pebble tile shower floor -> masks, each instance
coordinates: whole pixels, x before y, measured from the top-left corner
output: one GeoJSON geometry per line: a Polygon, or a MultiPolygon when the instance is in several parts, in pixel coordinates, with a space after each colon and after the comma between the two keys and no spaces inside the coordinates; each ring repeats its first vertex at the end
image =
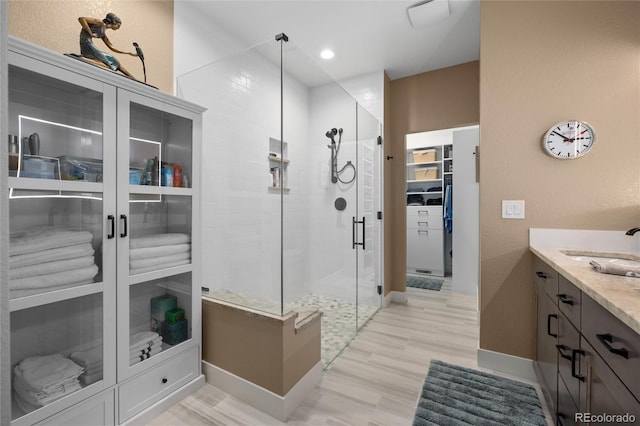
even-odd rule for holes
{"type": "MultiPolygon", "coordinates": [[[[356,314],[360,327],[366,323],[377,310],[378,306],[359,305],[356,312],[356,304],[335,298],[314,294],[307,294],[294,303],[289,303],[285,305],[284,313],[293,311],[298,312],[302,317],[316,310],[322,311],[321,358],[325,370],[355,336],[356,324],[356,314]]],[[[276,315],[280,315],[280,306],[270,301],[227,290],[213,290],[206,296],[230,303],[247,307],[276,315]]]]}

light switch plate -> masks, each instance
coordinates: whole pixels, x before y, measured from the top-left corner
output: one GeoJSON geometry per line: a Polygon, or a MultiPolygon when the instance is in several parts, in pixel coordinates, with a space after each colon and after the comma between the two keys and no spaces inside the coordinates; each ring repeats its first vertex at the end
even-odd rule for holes
{"type": "Polygon", "coordinates": [[[524,200],[502,200],[502,219],[524,219],[525,215],[525,204],[524,200]]]}

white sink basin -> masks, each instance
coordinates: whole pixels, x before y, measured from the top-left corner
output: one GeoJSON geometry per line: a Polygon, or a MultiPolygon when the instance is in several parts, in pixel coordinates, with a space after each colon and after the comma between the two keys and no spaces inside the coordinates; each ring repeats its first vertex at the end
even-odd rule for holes
{"type": "Polygon", "coordinates": [[[640,256],[624,253],[587,251],[569,250],[561,250],[562,253],[570,257],[574,260],[588,263],[592,261],[595,261],[601,264],[616,264],[622,266],[627,266],[640,267],[640,256]]]}

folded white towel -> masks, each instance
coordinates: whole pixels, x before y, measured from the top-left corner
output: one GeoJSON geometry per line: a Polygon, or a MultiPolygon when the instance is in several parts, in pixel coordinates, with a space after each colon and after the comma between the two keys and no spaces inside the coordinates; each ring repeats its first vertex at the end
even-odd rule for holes
{"type": "Polygon", "coordinates": [[[43,251],[35,252],[12,256],[9,257],[9,268],[10,270],[27,266],[36,265],[41,263],[50,262],[94,255],[94,249],[90,243],[85,243],[59,248],[54,248],[43,251]]]}
{"type": "Polygon", "coordinates": [[[130,269],[130,275],[142,274],[143,273],[152,272],[158,270],[189,264],[191,263],[191,259],[186,259],[178,261],[165,263],[161,265],[158,265],[141,268],[134,269],[130,269]]]}
{"type": "Polygon", "coordinates": [[[155,346],[161,346],[162,344],[162,338],[163,337],[159,336],[157,338],[147,341],[138,343],[130,346],[130,354],[133,354],[139,352],[139,351],[148,350],[155,346]]]}
{"type": "Polygon", "coordinates": [[[191,258],[191,252],[183,252],[169,255],[152,258],[132,260],[130,260],[130,269],[137,269],[144,268],[166,264],[189,259],[191,258]]]}
{"type": "Polygon", "coordinates": [[[190,234],[172,233],[165,233],[163,234],[154,234],[140,237],[130,238],[130,249],[137,249],[142,248],[164,246],[168,245],[190,243],[190,234]]]}
{"type": "Polygon", "coordinates": [[[139,344],[151,342],[155,340],[161,336],[158,333],[150,331],[144,331],[140,332],[130,335],[130,347],[134,347],[139,344]]]}
{"type": "Polygon", "coordinates": [[[102,374],[104,368],[103,365],[99,365],[98,367],[97,365],[95,366],[85,368],[84,375],[88,376],[98,374],[102,374]]]}
{"type": "Polygon", "coordinates": [[[103,350],[102,346],[97,346],[85,351],[79,351],[71,353],[69,357],[75,362],[79,365],[86,368],[87,366],[102,365],[103,359],[103,350]]]}
{"type": "Polygon", "coordinates": [[[19,396],[29,405],[38,407],[43,406],[61,398],[66,395],[75,391],[81,389],[78,379],[73,379],[60,383],[48,392],[35,392],[19,377],[14,377],[13,387],[17,394],[19,396]]]}
{"type": "Polygon", "coordinates": [[[9,251],[10,256],[26,254],[56,248],[71,246],[84,243],[92,242],[93,236],[89,231],[71,231],[54,228],[45,228],[37,230],[15,233],[10,236],[9,251]]]}
{"type": "Polygon", "coordinates": [[[79,380],[82,385],[83,386],[87,386],[99,380],[101,380],[103,376],[102,371],[89,375],[90,374],[84,374],[79,377],[79,380]]]}
{"type": "Polygon", "coordinates": [[[45,288],[23,289],[10,289],[10,299],[14,299],[39,294],[47,293],[55,291],[78,286],[88,284],[93,284],[93,279],[83,280],[73,283],[63,285],[59,286],[54,286],[45,288]]]}
{"type": "Polygon", "coordinates": [[[91,279],[97,275],[98,271],[98,268],[95,264],[84,268],[77,269],[41,276],[9,280],[9,286],[10,290],[29,289],[40,289],[59,286],[91,279]]]}
{"type": "Polygon", "coordinates": [[[35,392],[43,392],[48,393],[61,385],[60,384],[69,380],[76,379],[84,370],[68,358],[64,358],[59,354],[52,354],[52,355],[29,357],[24,359],[17,364],[14,369],[15,376],[21,378],[25,384],[35,392]]]}
{"type": "Polygon", "coordinates": [[[640,267],[636,266],[613,263],[614,262],[599,262],[591,259],[590,264],[597,272],[609,274],[620,275],[630,277],[640,278],[640,267]]]}
{"type": "Polygon", "coordinates": [[[95,264],[94,255],[87,256],[38,264],[10,270],[9,273],[9,279],[12,280],[47,275],[87,267],[95,264]]]}
{"type": "Polygon", "coordinates": [[[129,256],[131,260],[142,259],[146,259],[186,252],[190,252],[191,248],[191,243],[186,243],[184,244],[178,244],[168,245],[153,247],[130,249],[129,256]]]}
{"type": "Polygon", "coordinates": [[[146,354],[134,356],[130,356],[129,360],[130,364],[130,366],[149,358],[154,355],[162,351],[162,348],[158,346],[150,352],[146,354]]]}

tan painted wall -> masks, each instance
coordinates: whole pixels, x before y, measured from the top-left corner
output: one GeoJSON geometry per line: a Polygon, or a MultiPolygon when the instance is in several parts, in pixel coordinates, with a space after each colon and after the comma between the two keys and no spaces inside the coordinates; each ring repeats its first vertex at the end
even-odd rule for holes
{"type": "Polygon", "coordinates": [[[481,241],[480,346],[484,349],[530,358],[534,357],[535,331],[532,274],[532,257],[528,251],[528,228],[533,227],[621,230],[640,225],[640,3],[605,1],[481,1],[480,109],[481,118],[480,211],[481,241]],[[571,161],[557,160],[543,154],[541,140],[546,130],[555,123],[566,119],[577,119],[589,122],[595,129],[597,137],[595,148],[584,158],[571,161]],[[523,199],[526,203],[526,218],[522,220],[501,220],[500,215],[501,199],[523,199]]]}
{"type": "MultiPolygon", "coordinates": [[[[81,28],[77,18],[83,16],[103,19],[107,13],[112,12],[121,18],[122,26],[118,31],[107,30],[107,36],[117,49],[136,53],[132,43],[137,42],[143,50],[147,73],[147,82],[165,93],[173,94],[173,0],[118,0],[106,1],[84,0],[9,0],[9,34],[60,53],[80,53],[79,36],[81,28]]],[[[121,62],[124,67],[140,80],[144,81],[142,63],[138,58],[127,55],[114,54],[121,62]]],[[[101,40],[96,40],[96,46],[110,52],[101,40]]]]}
{"type": "Polygon", "coordinates": [[[385,226],[385,289],[393,291],[405,291],[406,259],[406,171],[404,137],[407,133],[442,129],[478,123],[480,118],[479,109],[479,61],[467,63],[396,80],[390,81],[390,112],[384,116],[389,118],[385,126],[385,131],[389,129],[391,137],[386,139],[385,154],[393,156],[393,160],[385,160],[385,212],[389,212],[385,226]],[[391,266],[387,272],[389,260],[391,266]]]}

